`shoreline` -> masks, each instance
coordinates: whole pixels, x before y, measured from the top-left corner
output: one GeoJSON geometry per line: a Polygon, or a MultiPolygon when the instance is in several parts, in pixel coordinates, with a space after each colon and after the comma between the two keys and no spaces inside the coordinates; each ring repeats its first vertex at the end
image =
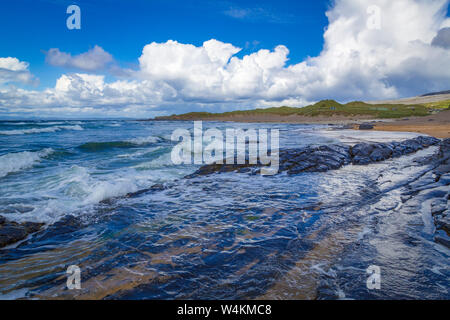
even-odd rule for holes
{"type": "Polygon", "coordinates": [[[412,132],[424,134],[437,138],[443,139],[450,138],[450,125],[443,125],[435,126],[429,125],[415,126],[399,125],[391,124],[393,125],[386,124],[388,125],[375,125],[373,130],[377,131],[398,132],[412,132]]]}
{"type": "Polygon", "coordinates": [[[375,127],[370,130],[380,131],[403,132],[414,132],[429,135],[441,139],[450,138],[450,110],[445,110],[435,114],[421,117],[414,117],[398,119],[377,119],[370,116],[356,116],[352,117],[336,116],[321,116],[311,117],[296,115],[290,115],[286,116],[280,115],[267,115],[263,114],[247,115],[239,115],[223,117],[216,117],[185,119],[171,119],[157,120],[153,119],[153,121],[208,121],[250,123],[281,123],[304,124],[317,124],[340,125],[346,126],[350,129],[358,130],[359,124],[368,123],[375,127]]]}
{"type": "Polygon", "coordinates": [[[377,123],[374,124],[374,130],[379,131],[392,131],[411,132],[415,132],[429,135],[434,137],[443,139],[450,138],[450,110],[446,110],[432,115],[418,118],[402,119],[391,122],[377,123]]]}

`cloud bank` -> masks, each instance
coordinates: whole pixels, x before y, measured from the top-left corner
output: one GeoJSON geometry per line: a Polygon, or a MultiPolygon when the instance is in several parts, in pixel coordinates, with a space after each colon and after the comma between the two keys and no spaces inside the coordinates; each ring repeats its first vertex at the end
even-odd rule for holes
{"type": "MultiPolygon", "coordinates": [[[[262,49],[239,59],[236,55],[241,49],[231,44],[212,39],[204,42],[201,47],[170,40],[164,43],[151,43],[145,46],[139,59],[139,69],[131,72],[127,70],[127,79],[105,82],[105,76],[85,73],[64,74],[57,81],[55,87],[40,91],[36,91],[14,88],[0,89],[0,107],[9,106],[9,111],[18,114],[23,113],[58,114],[120,116],[140,117],[183,112],[193,110],[222,111],[245,107],[258,107],[288,105],[299,106],[322,99],[331,98],[341,101],[386,99],[411,96],[426,92],[447,89],[450,82],[450,67],[450,52],[447,41],[450,19],[445,18],[449,0],[400,0],[396,1],[380,0],[361,1],[353,0],[336,0],[333,7],[326,12],[329,24],[324,34],[324,46],[320,55],[298,63],[288,63],[289,49],[282,44],[271,50],[262,49]],[[376,5],[379,10],[379,28],[373,28],[367,23],[373,13],[368,13],[368,7],[376,5]]],[[[48,64],[93,72],[103,68],[114,60],[112,56],[101,48],[97,47],[76,57],[53,48],[47,52],[48,64]]],[[[26,82],[27,64],[13,58],[0,58],[0,84],[13,81],[26,82]]]]}

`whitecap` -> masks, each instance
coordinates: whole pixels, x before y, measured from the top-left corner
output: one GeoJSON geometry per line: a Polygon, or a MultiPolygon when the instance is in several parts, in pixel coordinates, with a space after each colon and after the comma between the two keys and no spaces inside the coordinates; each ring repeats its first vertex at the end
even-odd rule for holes
{"type": "Polygon", "coordinates": [[[58,126],[43,128],[38,128],[11,130],[0,131],[0,135],[21,135],[26,134],[45,133],[54,132],[62,130],[73,130],[80,131],[84,129],[79,125],[67,125],[65,126],[58,126]]]}
{"type": "Polygon", "coordinates": [[[21,122],[2,122],[0,125],[29,125],[33,123],[21,122]]]}
{"type": "Polygon", "coordinates": [[[44,158],[50,154],[54,152],[54,150],[50,148],[47,148],[42,150],[34,152],[26,151],[14,153],[10,153],[0,156],[0,178],[5,176],[10,173],[20,171],[31,167],[35,164],[39,162],[44,158]]]}
{"type": "Polygon", "coordinates": [[[143,145],[153,143],[157,143],[163,140],[162,139],[162,138],[155,136],[150,136],[146,137],[142,137],[134,138],[126,141],[138,145],[143,145]]]}

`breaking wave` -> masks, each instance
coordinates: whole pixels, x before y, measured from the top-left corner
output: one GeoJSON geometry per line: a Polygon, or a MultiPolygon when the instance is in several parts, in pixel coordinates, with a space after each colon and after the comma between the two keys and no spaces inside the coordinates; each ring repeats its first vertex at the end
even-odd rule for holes
{"type": "Polygon", "coordinates": [[[17,135],[30,134],[43,133],[47,133],[54,132],[62,130],[73,130],[80,131],[84,129],[79,125],[67,125],[65,126],[58,126],[43,128],[17,129],[19,130],[8,130],[0,131],[0,135],[17,135]]]}
{"type": "Polygon", "coordinates": [[[54,150],[50,148],[47,148],[42,150],[34,152],[26,151],[15,153],[9,153],[5,155],[0,156],[0,178],[5,176],[11,173],[20,171],[31,167],[37,163],[50,154],[54,152],[54,150]]]}

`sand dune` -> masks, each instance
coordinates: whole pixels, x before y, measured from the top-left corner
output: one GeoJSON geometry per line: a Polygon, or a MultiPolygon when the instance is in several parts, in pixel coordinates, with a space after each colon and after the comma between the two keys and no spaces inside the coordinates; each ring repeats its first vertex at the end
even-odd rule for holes
{"type": "Polygon", "coordinates": [[[445,100],[450,100],[450,94],[437,94],[439,95],[420,96],[401,99],[395,100],[387,100],[373,101],[369,101],[366,103],[373,104],[422,104],[426,103],[437,102],[445,100]]]}

